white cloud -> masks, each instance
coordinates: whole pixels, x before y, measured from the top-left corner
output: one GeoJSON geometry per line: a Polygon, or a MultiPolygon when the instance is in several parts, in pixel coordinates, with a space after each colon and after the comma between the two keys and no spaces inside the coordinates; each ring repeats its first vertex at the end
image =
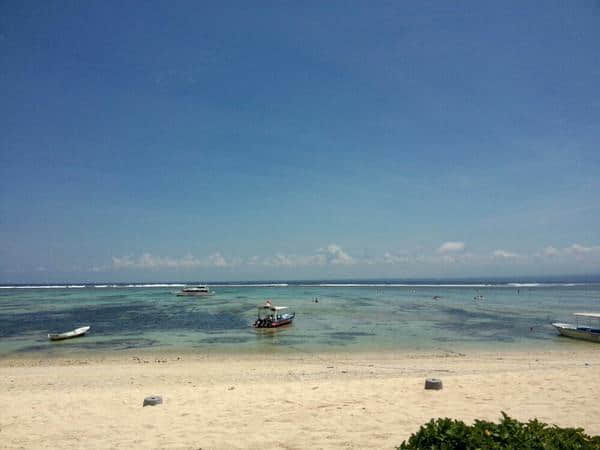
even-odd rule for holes
{"type": "MultiPolygon", "coordinates": [[[[357,261],[339,246],[335,244],[331,244],[324,248],[318,249],[316,254],[310,255],[301,255],[277,253],[274,256],[262,258],[262,264],[268,266],[280,267],[301,266],[347,265],[353,264],[357,261]]],[[[252,259],[254,264],[258,264],[261,259],[256,257],[252,259]]]]}
{"type": "Polygon", "coordinates": [[[559,248],[552,246],[547,246],[540,252],[535,254],[534,256],[555,262],[562,262],[564,263],[570,261],[584,262],[586,261],[590,262],[596,260],[600,257],[600,245],[585,246],[577,243],[574,243],[567,247],[559,248]]]}
{"type": "Polygon", "coordinates": [[[582,254],[586,254],[600,252],[600,246],[592,246],[588,247],[580,245],[580,244],[575,243],[563,250],[567,253],[582,254]]]}
{"type": "Polygon", "coordinates": [[[256,255],[246,259],[239,257],[226,258],[222,253],[216,252],[205,258],[197,258],[191,255],[180,258],[157,256],[150,253],[144,253],[137,257],[129,255],[112,258],[112,265],[108,267],[94,267],[93,271],[101,271],[109,269],[159,269],[172,268],[170,269],[201,267],[206,268],[210,267],[223,268],[243,265],[252,266],[264,266],[279,267],[333,265],[353,264],[355,260],[338,245],[332,244],[326,248],[318,250],[316,254],[310,255],[301,255],[278,253],[272,256],[261,257],[256,255]]]}
{"type": "MultiPolygon", "coordinates": [[[[157,256],[148,253],[144,253],[136,258],[130,255],[121,257],[112,257],[112,269],[162,269],[169,268],[173,269],[203,267],[226,267],[234,264],[234,262],[228,262],[218,251],[205,259],[200,259],[189,254],[181,258],[176,258],[157,256]]],[[[104,269],[103,267],[94,267],[92,271],[100,271],[104,269]]]]}
{"type": "Polygon", "coordinates": [[[326,249],[319,249],[318,255],[324,259],[327,264],[338,265],[345,265],[354,264],[356,260],[349,255],[339,246],[335,244],[329,244],[326,249]]]}
{"type": "Polygon", "coordinates": [[[112,265],[108,267],[94,267],[93,271],[100,271],[108,269],[162,269],[169,268],[173,269],[201,267],[206,268],[210,267],[223,268],[243,265],[254,266],[288,267],[334,265],[344,265],[353,264],[357,261],[336,244],[330,244],[325,248],[319,249],[315,255],[301,255],[278,253],[272,256],[261,257],[256,255],[246,259],[239,257],[226,258],[222,253],[216,252],[205,258],[197,258],[192,255],[187,255],[181,258],[157,256],[150,253],[144,253],[136,257],[129,255],[112,258],[112,265]]]}
{"type": "Polygon", "coordinates": [[[261,258],[258,256],[256,255],[251,257],[247,260],[247,264],[250,265],[256,265],[260,264],[261,258]]]}
{"type": "Polygon", "coordinates": [[[166,257],[155,256],[149,253],[145,253],[136,258],[131,256],[117,257],[112,257],[113,267],[119,269],[127,268],[146,269],[151,269],[173,267],[178,267],[184,260],[180,261],[166,257]]]}
{"type": "Polygon", "coordinates": [[[600,255],[600,246],[586,246],[576,243],[569,246],[559,249],[553,246],[546,246],[541,253],[536,254],[536,256],[548,258],[558,258],[565,259],[563,258],[573,257],[578,260],[581,260],[589,256],[590,257],[600,255]]]}
{"type": "Polygon", "coordinates": [[[444,243],[438,248],[438,253],[444,253],[459,252],[464,250],[465,246],[464,242],[449,241],[444,243]]]}
{"type": "Polygon", "coordinates": [[[441,262],[445,264],[453,264],[459,262],[460,260],[456,257],[450,254],[445,254],[441,256],[440,261],[441,262]]]}
{"type": "Polygon", "coordinates": [[[600,262],[600,246],[594,245],[587,246],[575,243],[567,247],[547,246],[536,253],[519,253],[499,248],[491,252],[472,253],[466,250],[465,242],[449,241],[443,243],[435,252],[400,252],[384,251],[378,254],[361,257],[353,257],[339,245],[333,243],[308,254],[289,254],[278,252],[272,255],[257,255],[243,258],[238,256],[225,256],[219,251],[208,256],[199,258],[189,254],[182,257],[167,257],[144,253],[138,256],[128,256],[113,257],[111,265],[94,267],[90,270],[96,272],[124,269],[144,269],[149,270],[166,269],[214,268],[219,269],[235,267],[269,267],[273,268],[318,267],[353,265],[373,266],[396,265],[416,265],[422,267],[429,265],[488,264],[503,261],[532,261],[535,257],[538,261],[545,260],[554,264],[573,262],[600,262]]]}
{"type": "Polygon", "coordinates": [[[226,267],[229,265],[225,258],[218,252],[209,256],[208,260],[210,264],[216,267],[226,267]]]}
{"type": "Polygon", "coordinates": [[[401,256],[393,254],[389,252],[385,252],[383,256],[383,262],[387,264],[394,264],[406,262],[409,260],[406,256],[401,256]]]}
{"type": "Polygon", "coordinates": [[[295,255],[285,255],[281,253],[278,253],[273,256],[263,259],[263,265],[270,266],[280,267],[285,266],[291,266],[300,265],[298,259],[295,255]]]}
{"type": "Polygon", "coordinates": [[[558,249],[552,246],[547,246],[543,251],[543,255],[546,256],[552,257],[554,256],[558,256],[560,252],[558,249]]]}
{"type": "Polygon", "coordinates": [[[496,250],[492,253],[492,257],[503,259],[515,259],[520,257],[521,256],[515,253],[511,252],[510,252],[500,249],[496,250]]]}
{"type": "Polygon", "coordinates": [[[135,264],[134,260],[129,256],[126,256],[122,257],[112,257],[112,266],[117,269],[122,268],[126,268],[133,267],[135,264]]]}

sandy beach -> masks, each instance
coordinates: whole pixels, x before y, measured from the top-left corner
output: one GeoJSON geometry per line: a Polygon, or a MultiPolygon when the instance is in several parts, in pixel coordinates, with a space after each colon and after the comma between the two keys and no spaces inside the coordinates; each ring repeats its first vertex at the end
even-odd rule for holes
{"type": "Polygon", "coordinates": [[[571,352],[456,353],[452,352],[291,355],[262,357],[248,355],[178,354],[139,353],[58,359],[0,359],[0,438],[3,448],[178,448],[186,449],[278,448],[394,448],[430,418],[444,416],[471,421],[476,418],[498,420],[501,410],[521,420],[533,418],[562,426],[581,426],[590,434],[600,434],[600,385],[600,351],[591,344],[588,349],[571,352]],[[424,391],[424,380],[429,377],[441,378],[445,386],[441,391],[424,391]],[[162,395],[163,405],[142,407],[144,396],[162,395]]]}

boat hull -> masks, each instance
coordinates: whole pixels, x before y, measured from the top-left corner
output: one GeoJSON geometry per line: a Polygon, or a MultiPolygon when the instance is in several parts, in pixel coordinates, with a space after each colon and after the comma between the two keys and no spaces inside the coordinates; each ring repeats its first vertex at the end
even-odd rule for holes
{"type": "Polygon", "coordinates": [[[275,328],[281,327],[287,325],[292,324],[293,320],[294,319],[286,319],[288,320],[275,321],[263,325],[254,323],[253,327],[258,329],[275,328]]]}
{"type": "Polygon", "coordinates": [[[72,331],[63,333],[55,334],[48,334],[48,339],[52,341],[56,341],[69,339],[83,336],[89,331],[90,327],[88,326],[86,327],[82,327],[72,331]]]}
{"type": "Polygon", "coordinates": [[[188,296],[203,297],[213,296],[215,294],[211,292],[209,293],[184,293],[180,292],[175,295],[180,297],[184,296],[188,296]]]}
{"type": "Polygon", "coordinates": [[[261,319],[257,319],[252,327],[261,329],[266,328],[276,328],[291,324],[295,317],[295,313],[293,314],[286,314],[282,317],[277,320],[261,319]]]}
{"type": "Polygon", "coordinates": [[[282,320],[277,322],[273,322],[272,327],[278,327],[290,324],[292,323],[293,319],[289,319],[287,320],[282,320]]]}
{"type": "Polygon", "coordinates": [[[553,325],[561,335],[572,338],[582,340],[593,342],[600,343],[600,330],[593,330],[579,327],[579,328],[571,324],[553,323],[553,325]]]}

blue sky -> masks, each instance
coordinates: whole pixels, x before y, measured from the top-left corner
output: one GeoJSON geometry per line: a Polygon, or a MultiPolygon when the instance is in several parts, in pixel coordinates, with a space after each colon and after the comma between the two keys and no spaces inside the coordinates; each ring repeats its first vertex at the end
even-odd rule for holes
{"type": "Polygon", "coordinates": [[[3,2],[0,6],[0,282],[287,279],[363,277],[461,277],[600,273],[600,51],[600,7],[597,2],[459,2],[280,2],[3,2]]]}

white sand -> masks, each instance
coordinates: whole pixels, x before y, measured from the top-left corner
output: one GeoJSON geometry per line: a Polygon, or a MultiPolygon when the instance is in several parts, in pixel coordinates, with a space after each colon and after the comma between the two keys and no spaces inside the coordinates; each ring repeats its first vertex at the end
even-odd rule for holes
{"type": "Polygon", "coordinates": [[[581,426],[590,434],[600,434],[600,346],[590,344],[589,349],[574,352],[457,354],[453,353],[422,354],[390,353],[351,355],[295,355],[264,358],[229,355],[153,355],[138,353],[141,359],[128,355],[100,358],[64,360],[0,360],[0,448],[188,448],[192,449],[271,448],[394,448],[432,417],[446,416],[471,421],[477,417],[498,421],[501,410],[520,420],[535,418],[562,426],[581,426]],[[424,391],[424,380],[428,377],[442,378],[444,386],[442,391],[424,391]],[[143,398],[154,394],[163,395],[164,404],[142,408],[143,398]]]}

